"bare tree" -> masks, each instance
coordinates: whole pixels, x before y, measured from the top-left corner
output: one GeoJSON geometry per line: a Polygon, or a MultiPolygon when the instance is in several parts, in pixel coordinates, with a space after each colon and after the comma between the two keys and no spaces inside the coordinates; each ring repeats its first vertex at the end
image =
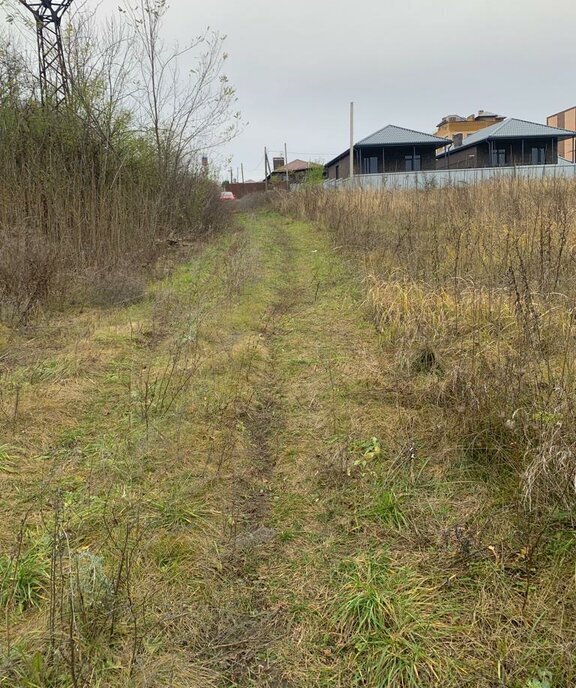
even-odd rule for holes
{"type": "MultiPolygon", "coordinates": [[[[84,0],[75,4],[63,36],[65,52],[72,85],[71,107],[91,122],[109,143],[112,149],[120,125],[140,133],[149,133],[153,139],[159,164],[168,172],[171,167],[176,169],[195,163],[200,153],[220,146],[232,139],[241,127],[240,113],[235,110],[237,96],[223,70],[228,57],[224,47],[226,37],[208,28],[183,47],[167,45],[162,35],[163,23],[168,8],[165,0],[123,0],[119,10],[124,20],[112,19],[102,22],[98,21],[98,9],[90,9],[84,0]],[[186,69],[181,66],[184,61],[192,66],[186,69]]],[[[18,0],[0,0],[0,10],[9,11],[10,20],[19,25],[24,39],[33,37],[29,19],[21,13],[18,0]]]]}
{"type": "Polygon", "coordinates": [[[0,102],[8,101],[13,102],[20,100],[33,93],[34,85],[27,62],[20,50],[16,49],[9,37],[0,35],[0,102]]]}
{"type": "Polygon", "coordinates": [[[84,10],[73,14],[69,28],[65,35],[65,46],[73,88],[71,95],[71,106],[80,114],[94,125],[112,148],[117,138],[135,122],[132,112],[137,89],[134,85],[134,74],[138,61],[134,52],[132,33],[127,25],[116,20],[108,20],[101,24],[96,23],[95,10],[89,11],[84,10]]]}
{"type": "Polygon", "coordinates": [[[166,0],[139,0],[136,6],[127,5],[122,11],[127,15],[137,37],[140,71],[140,87],[143,122],[152,129],[159,160],[165,165],[182,165],[194,160],[200,151],[219,146],[235,137],[240,125],[240,113],[233,112],[237,94],[222,71],[228,56],[224,49],[225,36],[209,29],[196,37],[185,47],[167,47],[161,36],[163,18],[167,10],[166,0]],[[183,75],[180,65],[183,57],[193,58],[195,66],[183,75]]]}

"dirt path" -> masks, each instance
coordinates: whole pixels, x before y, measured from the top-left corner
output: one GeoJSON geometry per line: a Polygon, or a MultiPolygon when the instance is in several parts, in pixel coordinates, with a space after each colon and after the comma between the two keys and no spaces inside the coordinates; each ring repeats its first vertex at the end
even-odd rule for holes
{"type": "Polygon", "coordinates": [[[226,649],[216,663],[231,685],[261,685],[288,686],[280,676],[274,662],[267,657],[267,648],[287,634],[285,619],[281,618],[270,599],[266,571],[270,559],[277,556],[279,531],[273,525],[273,497],[276,481],[276,465],[279,457],[278,446],[285,421],[282,399],[285,393],[286,379],[278,364],[278,337],[288,314],[298,306],[298,288],[286,283],[279,273],[294,275],[298,268],[294,261],[294,248],[285,232],[275,230],[265,237],[258,233],[251,235],[260,259],[269,269],[263,271],[263,285],[267,299],[254,307],[261,312],[260,319],[251,322],[251,332],[242,331],[241,336],[255,337],[266,362],[265,370],[259,370],[252,359],[247,365],[246,378],[255,378],[253,392],[237,413],[237,419],[247,436],[248,465],[233,489],[233,499],[237,506],[236,522],[230,545],[231,549],[227,562],[226,585],[230,585],[238,591],[233,603],[235,611],[226,619],[227,627],[218,629],[214,650],[226,649]]]}
{"type": "MultiPolygon", "coordinates": [[[[152,686],[178,688],[396,688],[492,686],[505,669],[504,660],[486,664],[485,653],[497,633],[489,592],[493,579],[514,602],[517,590],[502,583],[507,573],[496,569],[493,555],[463,523],[487,487],[471,471],[434,460],[441,449],[421,415],[434,413],[408,394],[400,397],[392,367],[364,305],[364,288],[353,266],[321,230],[267,212],[241,217],[239,229],[199,247],[184,265],[152,285],[140,304],[69,314],[16,337],[10,349],[0,349],[0,483],[4,496],[0,517],[0,565],[0,596],[5,608],[0,685],[46,685],[37,675],[63,678],[58,685],[152,686]],[[474,636],[463,630],[474,624],[474,636]]],[[[529,646],[530,626],[514,621],[502,632],[520,648],[529,646]]]]}
{"type": "MultiPolygon", "coordinates": [[[[341,529],[346,503],[338,504],[339,493],[347,490],[352,462],[351,445],[378,433],[383,406],[370,405],[359,394],[369,375],[377,369],[377,343],[361,304],[361,290],[343,262],[312,228],[274,216],[257,216],[245,219],[246,230],[263,266],[259,291],[266,293],[266,304],[252,305],[264,315],[251,322],[265,351],[266,367],[255,374],[254,397],[239,415],[249,435],[252,464],[237,485],[241,507],[237,520],[243,524],[235,531],[233,569],[225,580],[237,593],[225,595],[233,612],[227,617],[224,641],[215,643],[212,653],[226,645],[227,654],[218,661],[218,670],[227,675],[231,686],[290,686],[323,685],[322,673],[331,682],[332,642],[316,624],[322,621],[310,607],[330,592],[325,566],[332,557],[338,558],[338,543],[345,534],[341,529]],[[298,609],[307,609],[303,623],[297,622],[298,609]]],[[[253,296],[249,288],[242,297],[250,302],[253,296]]]]}

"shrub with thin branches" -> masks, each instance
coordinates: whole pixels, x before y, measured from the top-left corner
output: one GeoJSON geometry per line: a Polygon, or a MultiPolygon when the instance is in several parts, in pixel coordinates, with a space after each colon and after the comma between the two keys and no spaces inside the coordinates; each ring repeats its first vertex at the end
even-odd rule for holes
{"type": "Polygon", "coordinates": [[[189,49],[200,51],[195,80],[188,82],[179,80],[176,58],[161,42],[161,23],[166,3],[143,0],[138,10],[100,30],[92,15],[76,14],[65,32],[65,44],[72,88],[65,108],[40,104],[35,61],[8,36],[0,37],[0,318],[15,325],[26,323],[38,308],[51,301],[94,294],[97,301],[121,302],[125,299],[108,294],[114,275],[136,273],[151,264],[166,241],[178,237],[195,237],[226,227],[229,215],[219,202],[218,187],[198,166],[200,152],[234,134],[234,115],[229,111],[235,94],[221,73],[224,57],[221,37],[209,33],[198,38],[189,49]],[[167,84],[146,77],[161,67],[167,84]],[[103,285],[78,290],[87,276],[103,285]],[[142,21],[150,27],[150,35],[143,34],[142,21]],[[157,107],[151,109],[142,104],[157,102],[157,107]]]}

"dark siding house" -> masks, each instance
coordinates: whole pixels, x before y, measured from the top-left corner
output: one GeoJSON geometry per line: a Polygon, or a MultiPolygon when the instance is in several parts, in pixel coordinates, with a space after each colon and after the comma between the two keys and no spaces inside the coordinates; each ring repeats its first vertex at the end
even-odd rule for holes
{"type": "Polygon", "coordinates": [[[458,146],[456,141],[451,147],[438,153],[438,168],[468,168],[553,164],[558,164],[558,142],[576,137],[576,131],[556,128],[545,125],[512,118],[508,118],[503,121],[469,135],[463,139],[458,146]]]}
{"type": "MultiPolygon", "coordinates": [[[[451,140],[393,125],[389,125],[356,143],[354,147],[354,174],[369,174],[429,170],[436,170],[436,150],[440,147],[449,145],[451,140]]],[[[348,149],[326,164],[325,168],[327,177],[331,179],[344,178],[350,176],[350,152],[348,149]]]]}

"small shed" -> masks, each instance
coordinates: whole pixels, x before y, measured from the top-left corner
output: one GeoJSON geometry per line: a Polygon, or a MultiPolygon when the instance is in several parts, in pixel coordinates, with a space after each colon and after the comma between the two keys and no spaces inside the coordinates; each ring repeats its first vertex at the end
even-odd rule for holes
{"type": "MultiPolygon", "coordinates": [[[[449,145],[452,140],[421,132],[393,125],[388,125],[367,137],[357,142],[354,146],[354,174],[371,174],[427,170],[436,170],[436,150],[440,147],[449,145]]],[[[327,177],[333,179],[348,177],[350,173],[350,151],[346,150],[325,165],[327,177]]]]}

